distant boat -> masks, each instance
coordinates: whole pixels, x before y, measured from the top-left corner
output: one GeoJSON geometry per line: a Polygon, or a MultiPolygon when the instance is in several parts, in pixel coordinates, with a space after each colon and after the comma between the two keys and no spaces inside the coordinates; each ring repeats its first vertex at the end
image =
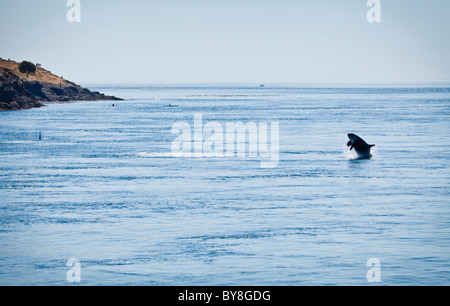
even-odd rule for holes
{"type": "Polygon", "coordinates": [[[261,84],[260,87],[265,87],[265,85],[263,84],[261,84]]]}
{"type": "Polygon", "coordinates": [[[163,106],[167,108],[172,107],[179,107],[179,105],[174,105],[168,104],[170,105],[165,105],[163,106]]]}

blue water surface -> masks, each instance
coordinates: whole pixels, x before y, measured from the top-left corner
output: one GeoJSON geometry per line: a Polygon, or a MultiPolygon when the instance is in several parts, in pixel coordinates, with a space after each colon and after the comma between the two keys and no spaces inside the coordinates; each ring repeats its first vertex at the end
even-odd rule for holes
{"type": "Polygon", "coordinates": [[[90,85],[90,89],[121,97],[126,101],[81,102],[47,105],[43,108],[11,112],[0,112],[0,285],[67,285],[67,259],[76,258],[81,262],[81,285],[370,285],[365,275],[372,268],[365,265],[370,258],[378,258],[381,264],[381,285],[450,285],[450,88],[443,86],[340,87],[334,88],[282,86],[219,85],[90,85]],[[246,157],[180,157],[171,155],[171,144],[177,136],[170,132],[176,122],[194,123],[194,114],[201,114],[204,122],[217,122],[224,126],[228,122],[279,122],[279,164],[273,168],[261,168],[261,159],[246,157]],[[376,146],[371,159],[356,160],[349,157],[346,133],[355,133],[376,146]]]}

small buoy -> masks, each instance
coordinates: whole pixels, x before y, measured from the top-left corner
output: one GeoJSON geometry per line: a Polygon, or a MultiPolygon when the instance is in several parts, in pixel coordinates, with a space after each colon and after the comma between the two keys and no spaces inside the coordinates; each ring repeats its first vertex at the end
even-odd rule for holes
{"type": "Polygon", "coordinates": [[[39,132],[39,140],[42,140],[42,134],[43,133],[39,132]]]}

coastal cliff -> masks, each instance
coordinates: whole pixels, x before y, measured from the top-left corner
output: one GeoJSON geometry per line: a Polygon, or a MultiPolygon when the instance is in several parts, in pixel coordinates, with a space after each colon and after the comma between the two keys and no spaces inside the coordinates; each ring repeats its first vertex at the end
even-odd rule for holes
{"type": "Polygon", "coordinates": [[[19,72],[19,63],[9,60],[0,59],[0,111],[9,110],[20,110],[41,107],[46,102],[92,101],[109,100],[117,101],[122,99],[97,92],[93,92],[74,83],[59,77],[40,67],[37,67],[35,73],[28,74],[19,72]]]}

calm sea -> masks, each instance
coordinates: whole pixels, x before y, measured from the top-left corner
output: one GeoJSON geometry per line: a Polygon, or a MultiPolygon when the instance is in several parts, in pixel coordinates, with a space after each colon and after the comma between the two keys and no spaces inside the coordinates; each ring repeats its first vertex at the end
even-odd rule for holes
{"type": "Polygon", "coordinates": [[[81,264],[81,285],[371,285],[366,277],[371,266],[366,265],[369,259],[376,258],[380,261],[381,285],[450,285],[450,88],[441,86],[309,88],[285,86],[139,86],[89,86],[94,90],[125,98],[111,107],[112,102],[81,102],[65,104],[50,104],[43,108],[14,112],[0,112],[0,285],[68,285],[66,261],[75,257],[81,264]],[[194,114],[201,114],[204,123],[215,122],[224,126],[229,122],[279,122],[279,163],[275,168],[260,168],[260,158],[241,157],[181,157],[171,155],[171,144],[177,136],[170,132],[177,121],[194,125],[194,114]],[[372,159],[356,160],[349,158],[346,145],[350,131],[376,145],[372,159]]]}

